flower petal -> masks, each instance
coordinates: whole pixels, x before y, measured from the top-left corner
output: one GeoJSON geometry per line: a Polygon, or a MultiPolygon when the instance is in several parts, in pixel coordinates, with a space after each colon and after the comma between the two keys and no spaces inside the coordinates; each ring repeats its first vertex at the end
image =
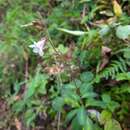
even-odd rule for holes
{"type": "Polygon", "coordinates": [[[39,49],[37,48],[33,48],[33,52],[35,53],[38,53],[39,51],[39,49]]]}
{"type": "Polygon", "coordinates": [[[33,52],[40,55],[41,56],[43,56],[44,52],[43,51],[46,41],[46,38],[45,38],[41,39],[41,40],[37,42],[33,41],[35,42],[31,45],[28,46],[31,48],[33,48],[33,52]]]}
{"type": "Polygon", "coordinates": [[[43,54],[43,51],[39,51],[38,54],[41,56],[43,56],[44,52],[43,54]]]}

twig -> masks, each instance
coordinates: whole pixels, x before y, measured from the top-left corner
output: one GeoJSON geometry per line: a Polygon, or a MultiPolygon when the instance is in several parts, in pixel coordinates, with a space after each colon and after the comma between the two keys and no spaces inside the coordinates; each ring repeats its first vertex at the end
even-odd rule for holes
{"type": "Polygon", "coordinates": [[[60,56],[63,55],[59,53],[53,43],[50,37],[48,30],[47,31],[47,35],[48,39],[50,42],[49,41],[50,44],[53,48],[56,53],[60,56]]]}
{"type": "Polygon", "coordinates": [[[57,130],[60,130],[60,124],[61,116],[61,112],[58,112],[58,121],[57,126],[57,130]]]}
{"type": "Polygon", "coordinates": [[[29,59],[25,60],[25,81],[29,80],[28,79],[29,72],[28,71],[28,60],[29,59]]]}
{"type": "MultiPolygon", "coordinates": [[[[87,8],[85,3],[83,7],[82,16],[81,14],[82,20],[86,15],[86,8],[87,8]]],[[[86,23],[84,24],[87,30],[89,31],[90,30],[87,24],[86,23]]]]}

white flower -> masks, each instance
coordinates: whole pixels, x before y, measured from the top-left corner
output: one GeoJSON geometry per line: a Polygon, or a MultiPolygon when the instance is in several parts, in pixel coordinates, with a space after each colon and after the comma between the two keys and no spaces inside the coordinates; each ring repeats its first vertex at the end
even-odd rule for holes
{"type": "Polygon", "coordinates": [[[41,56],[43,56],[44,53],[43,50],[45,46],[46,40],[46,38],[45,38],[41,39],[41,40],[37,42],[34,42],[34,44],[28,46],[33,49],[33,52],[40,55],[41,56]]]}

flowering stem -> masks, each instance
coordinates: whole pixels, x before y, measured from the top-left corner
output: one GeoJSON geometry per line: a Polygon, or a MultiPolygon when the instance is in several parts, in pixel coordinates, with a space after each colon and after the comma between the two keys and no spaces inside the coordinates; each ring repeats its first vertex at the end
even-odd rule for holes
{"type": "Polygon", "coordinates": [[[53,48],[56,53],[60,56],[62,55],[57,51],[57,50],[54,45],[49,34],[48,29],[47,31],[47,35],[48,39],[50,42],[49,41],[50,44],[53,48]]]}

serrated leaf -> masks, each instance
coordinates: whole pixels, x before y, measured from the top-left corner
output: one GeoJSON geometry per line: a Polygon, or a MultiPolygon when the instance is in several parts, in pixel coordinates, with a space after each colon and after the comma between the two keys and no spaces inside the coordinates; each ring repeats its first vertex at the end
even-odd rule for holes
{"type": "Polygon", "coordinates": [[[82,73],[80,77],[82,81],[87,82],[93,81],[92,80],[94,77],[93,73],[88,71],[89,72],[86,72],[82,73]]]}
{"type": "Polygon", "coordinates": [[[82,83],[84,84],[80,85],[79,89],[80,89],[81,96],[84,97],[91,97],[92,96],[92,97],[96,95],[97,94],[93,92],[93,86],[91,84],[87,83],[82,83]],[[93,94],[94,94],[95,95],[93,95],[93,94]],[[92,94],[92,95],[91,95],[91,94],[92,94]]]}
{"type": "Polygon", "coordinates": [[[62,97],[57,97],[53,100],[52,104],[52,108],[53,107],[55,111],[61,111],[64,104],[64,101],[62,97]]]}
{"type": "Polygon", "coordinates": [[[48,78],[47,75],[42,74],[41,75],[38,71],[35,76],[31,79],[30,80],[28,84],[27,85],[27,89],[25,93],[24,100],[25,98],[25,102],[28,98],[32,97],[37,94],[46,94],[46,90],[47,78],[48,78]]]}

